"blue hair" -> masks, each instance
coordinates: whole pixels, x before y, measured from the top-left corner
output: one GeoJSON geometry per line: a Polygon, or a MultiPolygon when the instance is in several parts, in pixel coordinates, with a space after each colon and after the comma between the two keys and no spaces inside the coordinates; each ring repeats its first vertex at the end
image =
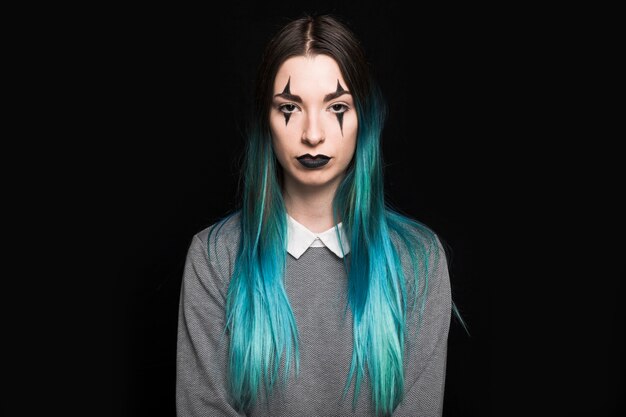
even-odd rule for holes
{"type": "MultiPolygon", "coordinates": [[[[407,317],[415,312],[420,322],[428,290],[428,276],[441,253],[437,237],[431,229],[394,209],[385,201],[381,144],[380,139],[387,109],[378,89],[370,79],[365,85],[353,76],[356,70],[347,67],[340,54],[318,49],[317,53],[328,53],[338,61],[350,89],[354,92],[358,126],[355,154],[333,199],[333,214],[335,226],[341,220],[350,244],[351,255],[342,257],[347,276],[348,298],[346,309],[352,313],[354,342],[352,359],[343,394],[344,399],[354,379],[353,409],[356,405],[362,381],[366,377],[370,380],[372,405],[377,415],[390,415],[404,397],[404,346],[408,330],[407,317]],[[391,239],[393,234],[409,255],[414,276],[406,277],[400,257],[400,247],[391,239]]],[[[229,333],[229,390],[234,407],[240,411],[251,408],[257,401],[261,387],[270,396],[276,387],[287,382],[292,366],[297,376],[300,367],[297,324],[284,285],[287,256],[287,213],[281,190],[281,168],[274,154],[271,137],[266,120],[266,91],[258,94],[260,110],[248,134],[243,164],[241,209],[222,219],[211,232],[219,233],[222,224],[239,212],[241,236],[238,251],[226,297],[224,334],[229,333]],[[281,362],[284,366],[281,380],[281,362]]],[[[321,29],[314,27],[312,17],[304,20],[306,30],[291,28],[292,32],[319,41],[321,29]]],[[[278,54],[265,68],[265,79],[273,79],[278,64],[293,52],[278,54]]],[[[453,302],[453,311],[464,324],[453,302]]],[[[274,39],[273,51],[279,49],[274,39]]],[[[314,49],[308,41],[307,51],[314,49]]],[[[283,33],[278,39],[290,38],[283,33]]],[[[339,229],[334,226],[340,243],[339,229]]]]}

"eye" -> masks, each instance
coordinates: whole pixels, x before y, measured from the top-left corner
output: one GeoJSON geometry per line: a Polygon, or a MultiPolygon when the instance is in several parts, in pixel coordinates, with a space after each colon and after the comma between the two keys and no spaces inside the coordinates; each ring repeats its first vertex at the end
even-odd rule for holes
{"type": "Polygon", "coordinates": [[[295,105],[291,103],[287,103],[279,106],[279,110],[284,113],[289,114],[293,113],[298,110],[298,107],[295,105]]]}
{"type": "Polygon", "coordinates": [[[346,105],[341,103],[337,103],[330,106],[330,108],[331,112],[336,113],[343,113],[349,110],[349,106],[346,105]]]}

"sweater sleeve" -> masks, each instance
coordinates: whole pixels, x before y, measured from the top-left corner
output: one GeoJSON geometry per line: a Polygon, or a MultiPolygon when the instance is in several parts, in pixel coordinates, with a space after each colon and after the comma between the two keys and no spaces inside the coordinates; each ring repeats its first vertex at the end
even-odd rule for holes
{"type": "Polygon", "coordinates": [[[225,288],[219,274],[218,268],[208,259],[207,246],[196,234],[189,247],[185,264],[180,296],[177,344],[176,389],[176,408],[178,417],[217,417],[246,416],[239,413],[229,404],[227,388],[228,338],[222,336],[224,321],[225,297],[225,288]]]}
{"type": "MultiPolygon", "coordinates": [[[[446,369],[447,344],[451,313],[451,292],[448,268],[444,249],[439,245],[439,255],[435,258],[434,267],[430,274],[428,296],[425,304],[422,322],[417,337],[411,332],[408,347],[409,355],[405,378],[405,396],[403,401],[393,413],[393,417],[407,417],[411,416],[432,417],[442,416],[446,369]]],[[[415,328],[417,324],[416,315],[413,315],[410,328],[415,328]]]]}

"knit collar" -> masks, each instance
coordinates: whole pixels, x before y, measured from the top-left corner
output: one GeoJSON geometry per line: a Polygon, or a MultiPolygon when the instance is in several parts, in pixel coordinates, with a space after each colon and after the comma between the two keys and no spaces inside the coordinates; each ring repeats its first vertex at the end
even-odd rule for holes
{"type": "MultiPolygon", "coordinates": [[[[334,226],[324,232],[314,233],[287,214],[288,218],[288,252],[297,259],[310,247],[326,247],[339,257],[343,257],[339,241],[337,238],[334,226]]],[[[341,244],[346,255],[350,252],[349,241],[343,230],[342,221],[337,225],[341,238],[341,244]]]]}

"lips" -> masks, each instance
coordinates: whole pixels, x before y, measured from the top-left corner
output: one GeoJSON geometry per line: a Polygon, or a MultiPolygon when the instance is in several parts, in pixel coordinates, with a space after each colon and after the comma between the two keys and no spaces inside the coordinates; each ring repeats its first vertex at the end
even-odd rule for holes
{"type": "Polygon", "coordinates": [[[297,159],[301,164],[307,168],[318,168],[323,166],[327,164],[331,158],[325,155],[321,154],[314,156],[308,154],[297,157],[297,159]]]}
{"type": "Polygon", "coordinates": [[[313,160],[322,159],[329,159],[331,158],[327,156],[322,154],[319,154],[315,156],[311,156],[313,155],[307,153],[296,158],[299,160],[302,159],[315,159],[313,160]]]}

